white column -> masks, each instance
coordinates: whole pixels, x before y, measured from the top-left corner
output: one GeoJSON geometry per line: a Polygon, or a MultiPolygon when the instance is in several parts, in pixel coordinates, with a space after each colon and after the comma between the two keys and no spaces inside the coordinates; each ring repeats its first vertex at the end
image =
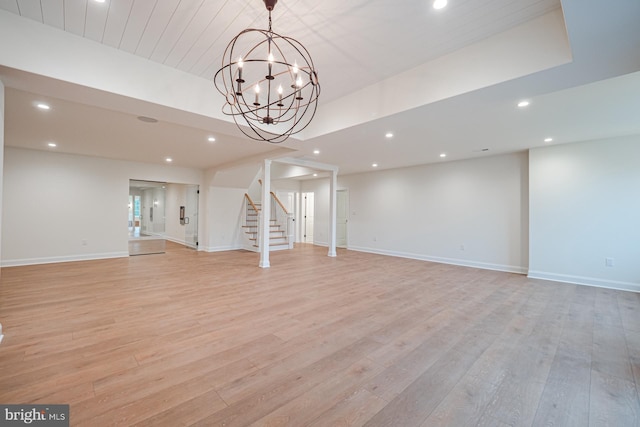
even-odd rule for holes
{"type": "Polygon", "coordinates": [[[212,192],[212,188],[216,172],[213,168],[205,171],[203,181],[203,185],[200,186],[200,209],[198,217],[199,221],[198,227],[200,239],[199,250],[204,250],[208,252],[213,245],[214,239],[214,225],[217,218],[213,218],[211,214],[214,210],[214,204],[212,192]]]}
{"type": "Polygon", "coordinates": [[[332,257],[336,257],[336,235],[337,213],[337,171],[333,169],[330,181],[330,207],[329,247],[328,256],[332,257]]]}
{"type": "Polygon", "coordinates": [[[270,191],[270,174],[271,160],[266,159],[264,164],[263,173],[262,195],[261,220],[261,235],[260,260],[259,267],[264,268],[270,268],[269,255],[270,218],[271,206],[270,191]]]}

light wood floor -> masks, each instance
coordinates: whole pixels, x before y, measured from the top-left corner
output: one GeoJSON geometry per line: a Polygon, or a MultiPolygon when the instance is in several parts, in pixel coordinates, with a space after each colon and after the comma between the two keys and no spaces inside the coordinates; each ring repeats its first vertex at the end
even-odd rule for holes
{"type": "Polygon", "coordinates": [[[129,239],[128,244],[128,251],[130,256],[141,255],[157,254],[161,254],[165,252],[166,243],[166,239],[150,238],[140,238],[136,239],[129,239]]]}
{"type": "Polygon", "coordinates": [[[0,293],[0,319],[7,335],[0,347],[0,403],[70,403],[72,426],[142,425],[175,426],[348,426],[640,426],[640,298],[638,294],[533,280],[521,276],[340,250],[337,258],[326,257],[326,248],[307,246],[271,254],[271,269],[258,269],[258,254],[239,251],[213,254],[199,253],[167,242],[167,254],[130,258],[2,269],[0,293]]]}

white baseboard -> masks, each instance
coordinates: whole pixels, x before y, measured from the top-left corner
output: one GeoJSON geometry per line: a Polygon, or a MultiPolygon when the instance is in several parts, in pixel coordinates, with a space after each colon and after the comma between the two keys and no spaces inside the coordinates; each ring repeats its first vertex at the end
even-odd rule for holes
{"type": "Polygon", "coordinates": [[[58,263],[104,259],[128,257],[129,256],[129,252],[112,252],[110,253],[84,254],[80,255],[62,256],[49,257],[6,260],[2,260],[1,267],[8,267],[43,264],[58,263]]]}
{"type": "Polygon", "coordinates": [[[221,252],[239,250],[246,249],[244,246],[240,245],[231,245],[227,246],[222,246],[206,247],[203,249],[207,252],[221,252]]]}
{"type": "Polygon", "coordinates": [[[164,235],[166,236],[163,236],[164,239],[181,245],[186,246],[187,246],[187,242],[185,240],[181,239],[179,239],[168,236],[164,235]]]}
{"type": "MultiPolygon", "coordinates": [[[[174,238],[169,236],[164,235],[158,235],[165,240],[170,241],[174,243],[179,244],[183,246],[192,247],[191,244],[186,241],[186,240],[174,238]]],[[[195,248],[198,251],[207,251],[207,249],[199,245],[195,248]]]]}
{"type": "Polygon", "coordinates": [[[580,285],[597,287],[610,289],[636,292],[640,292],[640,283],[607,280],[595,278],[579,276],[568,275],[537,271],[529,271],[528,278],[547,280],[580,285]]]}
{"type": "Polygon", "coordinates": [[[362,247],[352,246],[348,246],[349,250],[404,258],[454,265],[498,271],[521,274],[527,274],[527,270],[526,267],[505,265],[481,262],[469,260],[448,258],[401,252],[384,250],[382,249],[362,247]]]}

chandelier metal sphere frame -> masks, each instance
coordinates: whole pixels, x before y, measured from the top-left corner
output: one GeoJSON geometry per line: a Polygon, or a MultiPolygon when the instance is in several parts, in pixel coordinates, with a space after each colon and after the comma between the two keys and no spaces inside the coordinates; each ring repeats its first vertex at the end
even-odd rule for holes
{"type": "Polygon", "coordinates": [[[318,75],[308,50],[297,40],[272,32],[271,13],[278,0],[263,0],[269,13],[269,30],[255,29],[246,29],[233,38],[225,50],[222,60],[222,66],[215,74],[214,81],[216,88],[227,99],[222,109],[223,113],[232,117],[240,130],[251,139],[276,143],[284,142],[288,137],[301,131],[309,125],[316,112],[320,89],[318,75]]]}

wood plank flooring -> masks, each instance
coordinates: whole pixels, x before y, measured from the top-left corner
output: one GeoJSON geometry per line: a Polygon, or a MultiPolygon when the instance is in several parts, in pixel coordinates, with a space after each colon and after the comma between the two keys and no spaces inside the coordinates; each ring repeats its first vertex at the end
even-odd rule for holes
{"type": "Polygon", "coordinates": [[[295,250],[271,253],[271,269],[258,269],[258,254],[241,251],[210,254],[198,252],[167,242],[167,254],[3,269],[0,278],[0,319],[6,334],[0,349],[0,403],[70,403],[72,426],[465,426],[640,426],[640,294],[534,280],[518,275],[339,250],[337,259],[326,257],[327,248],[299,244],[295,250]]]}

